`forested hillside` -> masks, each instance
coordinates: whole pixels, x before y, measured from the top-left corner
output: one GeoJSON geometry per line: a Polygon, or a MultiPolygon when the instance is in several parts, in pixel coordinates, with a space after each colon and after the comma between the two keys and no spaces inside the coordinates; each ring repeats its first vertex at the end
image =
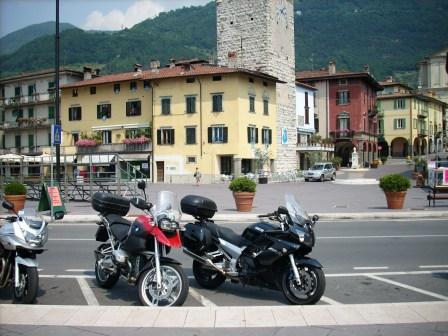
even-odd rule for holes
{"type": "MultiPolygon", "coordinates": [[[[295,0],[295,19],[296,65],[297,70],[322,68],[331,59],[336,60],[338,69],[361,70],[364,64],[369,64],[374,75],[380,79],[387,75],[396,74],[409,79],[411,83],[415,80],[416,63],[424,57],[446,47],[448,43],[448,21],[445,16],[448,11],[448,0],[337,0],[295,0]]],[[[102,73],[129,71],[134,63],[148,64],[151,59],[158,59],[165,65],[171,57],[177,59],[197,57],[208,59],[216,53],[215,3],[211,2],[205,6],[184,8],[160,14],[157,18],[147,20],[128,29],[112,33],[96,32],[85,32],[79,29],[66,30],[61,35],[61,64],[79,66],[90,64],[102,68],[102,73]]],[[[31,41],[12,54],[0,56],[0,69],[2,77],[13,73],[51,67],[54,63],[54,37],[47,36],[31,41]]]]}

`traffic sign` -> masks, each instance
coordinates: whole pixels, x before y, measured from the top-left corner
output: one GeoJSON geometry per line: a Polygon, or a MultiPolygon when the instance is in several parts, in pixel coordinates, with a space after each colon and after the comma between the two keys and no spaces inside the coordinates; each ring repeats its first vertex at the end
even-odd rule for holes
{"type": "Polygon", "coordinates": [[[51,127],[51,141],[52,145],[61,145],[62,143],[62,132],[61,125],[56,124],[52,124],[51,127]]]}

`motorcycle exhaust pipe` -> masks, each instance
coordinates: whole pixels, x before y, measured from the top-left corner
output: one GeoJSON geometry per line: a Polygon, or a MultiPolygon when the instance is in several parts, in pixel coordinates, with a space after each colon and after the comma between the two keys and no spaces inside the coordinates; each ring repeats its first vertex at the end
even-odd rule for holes
{"type": "Polygon", "coordinates": [[[220,272],[221,274],[226,275],[226,272],[216,266],[210,259],[204,258],[198,255],[184,247],[183,250],[183,252],[199,262],[200,262],[205,265],[209,266],[216,270],[220,272]]]}

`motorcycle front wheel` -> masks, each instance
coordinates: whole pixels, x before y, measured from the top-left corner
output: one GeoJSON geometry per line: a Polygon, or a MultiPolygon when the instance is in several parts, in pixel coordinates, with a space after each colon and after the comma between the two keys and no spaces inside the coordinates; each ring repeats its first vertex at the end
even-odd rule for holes
{"type": "Polygon", "coordinates": [[[281,288],[286,298],[290,303],[298,305],[309,305],[314,304],[320,300],[325,290],[325,277],[324,273],[321,269],[311,265],[297,265],[300,277],[301,283],[298,285],[292,269],[289,264],[282,274],[281,284],[281,288]]]}
{"type": "Polygon", "coordinates": [[[38,272],[36,267],[28,267],[23,265],[19,265],[19,284],[17,287],[15,284],[15,279],[13,279],[13,302],[20,304],[30,304],[34,302],[36,298],[38,290],[39,284],[38,272]]]}
{"type": "Polygon", "coordinates": [[[137,285],[139,298],[141,305],[162,307],[173,306],[181,306],[187,298],[189,287],[188,279],[180,266],[173,263],[161,263],[160,267],[161,275],[161,285],[159,289],[157,285],[156,272],[156,268],[151,268],[143,272],[139,278],[137,285]]]}

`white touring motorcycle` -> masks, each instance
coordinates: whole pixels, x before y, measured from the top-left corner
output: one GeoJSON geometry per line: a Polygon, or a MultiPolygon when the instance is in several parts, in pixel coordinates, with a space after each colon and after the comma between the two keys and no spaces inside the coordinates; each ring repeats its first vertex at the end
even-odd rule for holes
{"type": "MultiPolygon", "coordinates": [[[[36,255],[41,253],[45,250],[44,246],[48,239],[48,232],[47,223],[41,218],[32,217],[31,211],[26,209],[5,218],[0,227],[0,288],[6,288],[10,283],[13,291],[13,302],[18,303],[29,304],[34,302],[37,295],[39,284],[36,255]]],[[[7,201],[3,201],[2,206],[6,209],[13,211],[13,205],[7,201]]]]}

